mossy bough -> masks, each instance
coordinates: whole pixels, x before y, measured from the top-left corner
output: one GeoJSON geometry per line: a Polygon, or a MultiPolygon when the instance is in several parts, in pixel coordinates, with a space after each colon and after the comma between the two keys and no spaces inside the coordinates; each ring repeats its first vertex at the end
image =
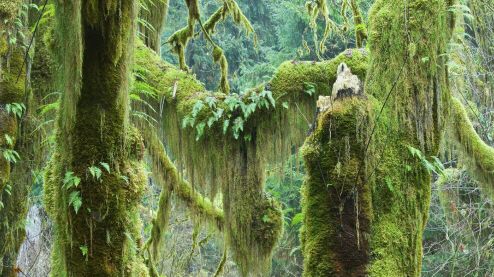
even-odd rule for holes
{"type": "Polygon", "coordinates": [[[247,116],[238,105],[231,109],[227,102],[236,96],[228,96],[222,93],[207,92],[202,84],[196,81],[194,77],[165,63],[144,46],[138,44],[136,55],[136,89],[149,88],[158,96],[147,100],[152,103],[153,109],[143,105],[135,108],[145,111],[162,123],[163,134],[161,139],[170,150],[171,155],[178,160],[180,172],[194,185],[201,184],[204,191],[208,191],[208,195],[214,197],[220,187],[222,192],[225,217],[227,240],[232,248],[234,257],[244,275],[249,273],[260,274],[269,268],[271,253],[281,232],[282,223],[281,214],[277,203],[263,193],[265,163],[281,161],[291,153],[293,147],[301,144],[309,127],[304,117],[312,123],[315,112],[315,98],[319,95],[330,94],[330,84],[336,80],[335,72],[340,62],[346,62],[361,79],[365,78],[367,55],[365,50],[348,50],[332,60],[320,63],[310,62],[287,62],[281,66],[271,82],[238,96],[235,100],[248,102],[251,96],[260,95],[268,89],[276,103],[274,107],[257,108],[247,116]],[[234,138],[233,123],[240,118],[244,123],[237,139],[234,138]],[[183,120],[196,113],[192,127],[182,128],[183,120]],[[208,126],[207,122],[219,109],[223,110],[220,116],[208,126]],[[223,133],[226,120],[231,123],[223,133]],[[202,128],[202,135],[198,136],[198,128],[202,128]]]}
{"type": "Polygon", "coordinates": [[[489,192],[491,197],[493,197],[494,187],[494,149],[486,144],[475,131],[463,105],[459,100],[453,97],[451,101],[451,111],[450,124],[447,129],[460,151],[459,150],[460,157],[472,174],[472,177],[478,181],[482,185],[484,189],[489,192]]]}

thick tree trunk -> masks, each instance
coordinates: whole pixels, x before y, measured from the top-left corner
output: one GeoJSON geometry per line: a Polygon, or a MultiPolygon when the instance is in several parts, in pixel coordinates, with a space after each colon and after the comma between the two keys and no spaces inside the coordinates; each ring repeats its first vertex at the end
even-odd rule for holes
{"type": "Polygon", "coordinates": [[[55,224],[56,236],[53,252],[52,276],[147,276],[147,270],[138,252],[140,245],[140,225],[137,207],[147,179],[141,162],[143,155],[142,138],[128,124],[128,89],[136,16],[136,1],[128,0],[101,1],[96,0],[57,1],[57,36],[62,45],[59,61],[62,66],[59,86],[63,94],[59,118],[59,125],[56,151],[51,160],[45,179],[45,198],[47,209],[55,224]]]}
{"type": "Polygon", "coordinates": [[[318,128],[306,142],[304,153],[308,171],[308,177],[303,189],[303,209],[305,217],[302,235],[303,251],[305,259],[304,276],[411,276],[419,276],[421,271],[422,247],[422,236],[428,215],[430,196],[430,173],[423,167],[421,160],[437,154],[450,99],[445,53],[454,23],[452,16],[448,11],[453,2],[444,0],[429,2],[420,1],[382,0],[375,3],[370,15],[369,41],[371,56],[365,87],[369,100],[347,99],[337,100],[335,105],[319,117],[318,128]]]}

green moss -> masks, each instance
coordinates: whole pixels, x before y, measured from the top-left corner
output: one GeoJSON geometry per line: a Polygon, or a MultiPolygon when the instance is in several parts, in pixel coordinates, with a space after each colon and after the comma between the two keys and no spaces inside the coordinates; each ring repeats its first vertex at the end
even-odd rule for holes
{"type": "MultiPolygon", "coordinates": [[[[20,48],[15,48],[15,46],[11,46],[13,51],[7,60],[7,65],[11,66],[0,70],[0,139],[0,147],[2,154],[0,157],[0,193],[2,192],[10,179],[11,167],[11,162],[6,159],[3,154],[3,149],[7,149],[11,150],[15,147],[18,134],[18,120],[12,112],[9,113],[6,106],[14,103],[20,104],[24,102],[26,96],[25,91],[25,70],[22,66],[24,56],[20,48]],[[7,137],[11,138],[11,142],[7,141],[7,137]],[[19,78],[16,77],[20,73],[19,78]]],[[[2,62],[6,56],[0,55],[0,62],[2,62]]]]}
{"type": "Polygon", "coordinates": [[[365,148],[365,142],[370,132],[369,126],[376,107],[376,102],[365,98],[356,97],[336,101],[332,108],[318,118],[318,127],[307,140],[302,149],[308,176],[302,188],[302,202],[304,218],[304,229],[301,234],[302,250],[304,257],[304,276],[362,276],[366,275],[370,259],[369,243],[373,213],[371,203],[371,190],[366,179],[366,170],[368,163],[362,153],[365,148]]]}
{"type": "MultiPolygon", "coordinates": [[[[230,89],[228,81],[228,62],[220,46],[215,43],[211,37],[216,25],[221,21],[226,19],[230,15],[235,23],[242,26],[248,34],[254,32],[252,25],[242,12],[235,0],[227,0],[223,2],[223,6],[210,16],[204,25],[202,24],[200,11],[197,0],[185,0],[189,11],[188,21],[188,25],[177,31],[169,37],[168,41],[172,46],[172,50],[178,55],[179,61],[179,65],[182,70],[188,70],[185,60],[185,50],[190,39],[193,39],[196,35],[194,32],[195,25],[198,22],[207,40],[213,47],[213,59],[221,67],[221,75],[220,88],[222,92],[228,94],[230,89]]],[[[254,34],[254,39],[256,42],[256,37],[254,34]]]]}
{"type": "Polygon", "coordinates": [[[371,53],[371,64],[366,82],[366,91],[383,102],[393,87],[394,92],[390,95],[387,109],[396,121],[393,125],[409,129],[422,149],[429,155],[436,155],[444,124],[450,95],[447,77],[447,56],[445,55],[454,23],[454,15],[448,10],[455,0],[439,0],[431,1],[415,0],[407,3],[398,1],[376,1],[370,12],[369,33],[369,46],[371,53]],[[407,20],[404,20],[403,10],[407,10],[407,20]]]}
{"type": "Polygon", "coordinates": [[[306,7],[310,17],[310,26],[313,31],[314,42],[317,56],[321,59],[321,54],[325,52],[325,44],[328,38],[333,27],[334,23],[329,16],[329,9],[326,0],[318,0],[311,2],[307,2],[306,7]],[[325,24],[323,36],[321,40],[318,40],[318,28],[317,21],[319,16],[324,17],[325,24]]]}
{"type": "Polygon", "coordinates": [[[494,149],[487,145],[479,136],[474,129],[465,109],[462,103],[457,99],[452,96],[451,105],[451,113],[448,131],[460,151],[458,151],[463,162],[472,173],[472,177],[475,179],[492,195],[494,180],[494,149]]]}
{"type": "Polygon", "coordinates": [[[166,154],[164,148],[155,132],[147,130],[143,132],[145,139],[152,166],[153,177],[162,187],[157,215],[152,223],[153,225],[150,237],[145,246],[149,249],[149,260],[150,268],[154,268],[154,261],[158,260],[161,247],[161,242],[166,231],[171,209],[170,204],[171,198],[171,194],[175,193],[178,197],[190,210],[196,219],[201,222],[205,222],[219,231],[223,231],[225,223],[223,211],[215,206],[208,198],[202,195],[180,176],[175,166],[166,154]]]}
{"type": "Polygon", "coordinates": [[[278,202],[268,196],[264,192],[265,173],[263,164],[259,161],[263,158],[257,146],[255,134],[249,142],[229,143],[226,154],[229,158],[228,164],[224,164],[226,179],[222,186],[223,204],[225,215],[227,242],[232,251],[233,258],[239,267],[242,276],[248,276],[249,273],[258,276],[266,275],[270,268],[272,252],[282,234],[283,222],[281,209],[278,202]]]}
{"type": "Polygon", "coordinates": [[[18,11],[21,6],[22,1],[20,0],[3,0],[0,4],[0,17],[2,24],[7,21],[13,21],[14,19],[17,15],[18,11]]]}

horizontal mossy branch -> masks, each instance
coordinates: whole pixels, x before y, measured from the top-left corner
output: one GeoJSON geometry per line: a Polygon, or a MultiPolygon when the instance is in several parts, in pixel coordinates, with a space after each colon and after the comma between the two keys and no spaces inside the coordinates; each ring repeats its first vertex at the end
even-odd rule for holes
{"type": "Polygon", "coordinates": [[[153,175],[159,175],[159,179],[163,180],[163,189],[166,190],[168,186],[171,188],[171,192],[176,194],[180,200],[184,202],[191,212],[199,218],[209,223],[210,225],[215,227],[218,231],[222,231],[224,227],[224,215],[222,210],[214,205],[209,198],[205,197],[198,191],[193,188],[192,185],[181,177],[177,169],[166,153],[163,145],[154,131],[149,131],[147,132],[143,132],[144,141],[153,166],[153,175]]]}
{"type": "Polygon", "coordinates": [[[160,122],[164,132],[163,139],[172,156],[179,161],[178,167],[194,186],[195,183],[221,185],[221,166],[224,162],[224,146],[238,143],[233,134],[232,128],[236,119],[240,117],[243,122],[243,129],[238,140],[251,136],[254,130],[257,134],[257,146],[266,162],[280,162],[290,155],[293,146],[300,146],[305,138],[316,112],[316,100],[319,95],[329,95],[336,78],[337,66],[344,61],[361,80],[365,79],[368,57],[365,50],[348,50],[331,60],[322,62],[301,62],[289,61],[282,64],[271,81],[239,96],[240,100],[248,104],[253,93],[261,94],[265,89],[271,91],[276,107],[258,108],[246,117],[239,107],[230,110],[225,102],[227,95],[219,92],[210,92],[192,75],[178,69],[163,61],[145,46],[139,43],[136,50],[134,71],[136,75],[136,89],[145,87],[156,94],[156,99],[148,99],[156,112],[148,108],[144,105],[140,108],[160,122]],[[205,103],[196,117],[194,127],[182,128],[183,121],[193,113],[194,107],[200,101],[205,103]],[[223,114],[209,127],[204,124],[202,136],[197,140],[197,129],[211,117],[218,109],[224,109],[223,114]],[[208,97],[216,99],[216,108],[209,107],[205,101],[208,97]],[[226,133],[222,132],[226,121],[230,121],[226,133]]]}
{"type": "Polygon", "coordinates": [[[460,151],[460,156],[466,163],[468,170],[471,171],[472,176],[492,194],[494,190],[494,149],[485,143],[475,131],[463,105],[457,98],[452,97],[451,104],[451,115],[448,129],[451,133],[460,151]]]}

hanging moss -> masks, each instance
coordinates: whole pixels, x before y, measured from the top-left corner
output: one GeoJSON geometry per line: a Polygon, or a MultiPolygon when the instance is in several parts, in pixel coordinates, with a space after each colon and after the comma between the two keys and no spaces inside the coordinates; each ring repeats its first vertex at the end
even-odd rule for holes
{"type": "Polygon", "coordinates": [[[159,255],[162,244],[162,240],[168,224],[171,208],[171,197],[174,192],[178,196],[179,200],[183,201],[197,220],[205,222],[214,227],[221,232],[224,228],[224,215],[222,210],[214,206],[209,199],[203,196],[186,181],[180,176],[175,166],[166,154],[165,150],[156,133],[148,129],[143,130],[147,150],[151,160],[153,177],[162,187],[156,218],[152,222],[152,228],[150,237],[146,243],[145,247],[149,249],[150,268],[153,268],[156,260],[159,260],[159,255]]]}
{"type": "Polygon", "coordinates": [[[146,0],[142,1],[142,5],[139,17],[144,23],[139,24],[139,32],[142,39],[146,46],[152,49],[160,56],[161,50],[161,36],[163,32],[165,25],[168,10],[169,0],[146,0]]]}
{"type": "Polygon", "coordinates": [[[478,180],[491,195],[494,187],[494,149],[487,145],[479,136],[474,129],[465,109],[461,102],[457,99],[453,97],[451,101],[451,120],[448,129],[449,133],[454,140],[459,149],[459,153],[462,160],[472,173],[472,177],[478,180]]]}
{"type": "MultiPolygon", "coordinates": [[[[227,0],[223,2],[223,6],[221,7],[209,17],[205,24],[202,24],[201,17],[197,0],[186,0],[186,3],[189,10],[188,22],[187,26],[177,31],[169,37],[168,41],[172,46],[172,50],[178,55],[179,61],[179,65],[182,70],[188,70],[185,60],[185,50],[190,39],[195,37],[194,29],[197,21],[198,22],[206,38],[211,44],[213,47],[213,59],[221,67],[221,79],[220,88],[223,93],[229,93],[230,87],[228,81],[228,63],[222,49],[212,40],[211,36],[214,31],[215,27],[219,22],[224,20],[230,15],[235,23],[241,26],[246,30],[247,34],[254,33],[254,30],[250,22],[245,16],[238,5],[235,0],[227,0]]],[[[254,35],[254,41],[257,41],[255,34],[254,35]]]]}
{"type": "MultiPolygon", "coordinates": [[[[138,45],[136,53],[136,65],[134,70],[138,76],[137,83],[145,83],[158,92],[157,100],[149,100],[153,105],[155,112],[143,105],[142,109],[162,123],[165,146],[170,147],[170,154],[177,159],[179,171],[183,172],[192,184],[213,185],[212,191],[215,191],[214,187],[221,185],[221,165],[225,163],[224,148],[225,143],[236,143],[231,130],[236,115],[243,115],[241,111],[233,112],[226,134],[223,135],[223,123],[228,119],[225,94],[207,92],[202,84],[191,75],[177,70],[172,66],[162,61],[142,45],[138,45]],[[216,107],[225,109],[223,116],[210,127],[205,126],[203,135],[196,142],[197,126],[202,122],[206,123],[216,109],[212,109],[204,102],[207,97],[216,98],[216,107]],[[191,115],[193,109],[198,101],[203,101],[204,106],[198,114],[194,127],[182,128],[184,118],[191,115]]],[[[256,128],[258,129],[257,147],[262,150],[264,159],[271,162],[281,161],[290,154],[293,145],[301,145],[314,119],[316,96],[330,93],[330,86],[336,79],[335,72],[341,62],[346,62],[361,79],[365,78],[367,55],[364,50],[348,50],[330,61],[318,63],[306,62],[287,62],[281,65],[273,79],[267,84],[244,94],[241,99],[248,99],[249,93],[261,93],[265,88],[269,88],[276,103],[276,108],[255,110],[244,122],[244,130],[239,140],[256,128]]]]}
{"type": "MultiPolygon", "coordinates": [[[[143,110],[161,122],[163,141],[178,162],[179,172],[190,181],[192,186],[198,186],[213,198],[219,187],[222,192],[225,217],[225,229],[228,243],[234,258],[244,274],[261,274],[269,269],[271,253],[282,231],[282,219],[278,204],[264,194],[264,170],[267,161],[274,162],[283,160],[291,152],[292,146],[301,144],[314,117],[315,111],[315,99],[319,94],[330,94],[330,84],[336,80],[335,73],[338,65],[343,61],[352,66],[352,71],[363,79],[365,75],[367,56],[364,50],[349,50],[330,61],[320,63],[304,62],[300,63],[288,62],[282,65],[270,83],[248,92],[238,98],[248,102],[249,96],[258,95],[268,88],[276,105],[268,109],[259,108],[254,111],[244,120],[243,129],[237,140],[233,135],[234,122],[239,115],[243,116],[241,110],[229,112],[226,101],[232,97],[221,93],[213,93],[205,91],[204,87],[191,76],[168,65],[143,46],[138,44],[136,55],[136,89],[144,89],[157,92],[157,98],[148,99],[148,103],[152,103],[153,111],[146,105],[134,108],[143,110]],[[198,103],[203,106],[197,113],[193,128],[182,128],[183,121],[197,109],[198,103]],[[220,108],[225,110],[221,118],[208,127],[206,122],[220,108]],[[196,133],[202,122],[204,127],[202,136],[198,137],[196,133]],[[231,122],[224,135],[223,131],[224,123],[228,118],[231,122]],[[211,107],[207,102],[214,99],[216,107],[211,107]]],[[[143,125],[142,129],[149,128],[143,125]]]]}
{"type": "Polygon", "coordinates": [[[230,144],[226,153],[229,158],[229,167],[225,164],[227,179],[222,188],[227,238],[228,244],[232,250],[233,258],[239,267],[242,276],[246,276],[250,273],[256,276],[265,276],[270,269],[272,252],[282,234],[283,220],[280,204],[264,193],[265,171],[264,164],[259,160],[263,159],[262,154],[256,146],[256,133],[250,141],[236,144],[230,144]]]}
{"type": "Polygon", "coordinates": [[[334,24],[334,22],[330,19],[329,14],[329,10],[327,0],[318,0],[314,1],[308,2],[307,1],[306,6],[310,19],[310,26],[313,31],[314,42],[316,51],[316,55],[321,59],[321,55],[326,51],[325,44],[326,43],[334,24]],[[318,40],[318,26],[317,21],[320,15],[324,18],[325,25],[323,35],[321,39],[322,40],[318,40]]]}

